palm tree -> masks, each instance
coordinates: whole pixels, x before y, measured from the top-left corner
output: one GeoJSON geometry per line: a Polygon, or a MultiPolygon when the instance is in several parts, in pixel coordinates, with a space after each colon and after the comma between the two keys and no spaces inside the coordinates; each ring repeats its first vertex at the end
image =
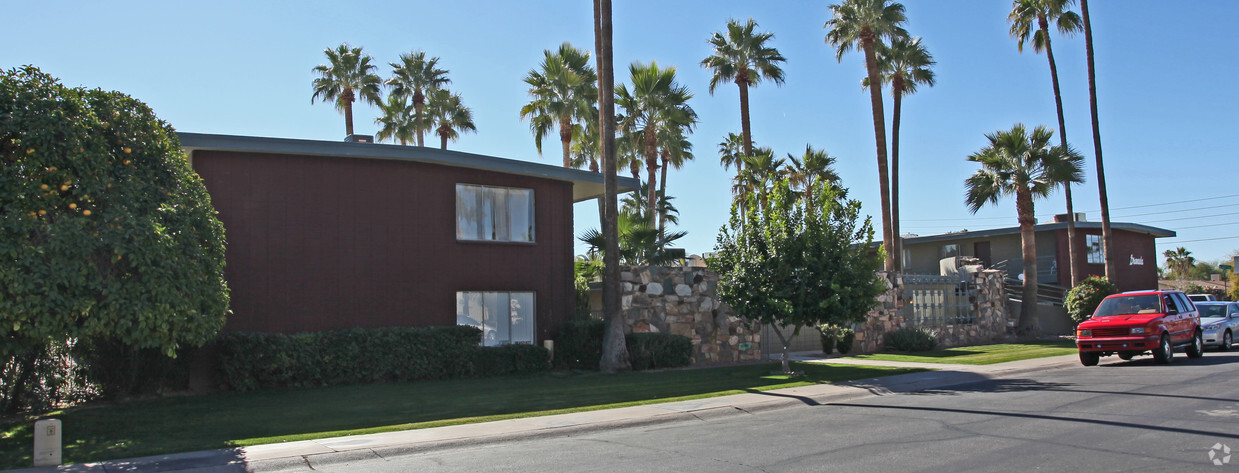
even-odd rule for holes
{"type": "Polygon", "coordinates": [[[375,134],[376,141],[380,142],[389,139],[404,145],[414,138],[413,132],[415,119],[413,106],[404,98],[394,95],[389,95],[386,103],[379,106],[384,115],[375,119],[375,125],[380,125],[380,130],[375,134]]]}
{"type": "Polygon", "coordinates": [[[592,172],[600,172],[599,160],[600,156],[599,135],[600,131],[597,122],[597,116],[587,120],[583,126],[578,126],[573,128],[574,135],[571,142],[570,159],[571,168],[587,168],[592,172]]]}
{"type": "Polygon", "coordinates": [[[773,38],[773,34],[768,32],[755,33],[757,25],[751,17],[743,24],[735,19],[728,19],[726,33],[714,32],[708,41],[714,49],[714,55],[707,57],[701,62],[702,66],[712,69],[713,74],[709,86],[709,91],[712,96],[718,84],[729,81],[733,82],[739,87],[743,148],[746,154],[752,154],[753,148],[750,124],[748,87],[757,85],[764,79],[768,79],[779,85],[783,84],[784,76],[779,64],[786,61],[777,49],[766,45],[773,38]]]}
{"type": "Polygon", "coordinates": [[[328,59],[328,64],[320,64],[312,69],[320,75],[312,81],[313,88],[312,103],[321,97],[325,101],[335,101],[336,108],[344,113],[346,124],[346,135],[354,135],[352,104],[359,99],[372,105],[378,105],[382,102],[380,88],[381,80],[374,72],[377,67],[371,64],[372,57],[362,53],[362,47],[352,48],[346,43],[342,43],[335,49],[325,49],[324,53],[328,59]]]}
{"type": "Polygon", "coordinates": [[[426,53],[420,50],[400,55],[400,63],[388,63],[393,69],[391,78],[385,82],[391,87],[391,94],[406,98],[411,98],[415,111],[414,130],[416,134],[418,146],[424,146],[424,133],[431,129],[431,121],[426,118],[424,110],[428,95],[432,92],[446,86],[451,80],[447,78],[448,70],[438,68],[439,57],[426,58],[426,53]]]}
{"type": "Polygon", "coordinates": [[[1106,269],[1106,277],[1114,283],[1117,276],[1117,261],[1113,254],[1112,233],[1102,154],[1102,148],[1099,128],[1092,33],[1089,17],[1087,0],[1081,0],[1081,12],[1085,41],[1090,100],[1090,106],[1097,178],[1101,210],[1103,241],[1106,269]]]}
{"type": "Polygon", "coordinates": [[[458,138],[461,131],[469,131],[476,132],[476,127],[473,122],[471,110],[463,104],[461,96],[446,89],[439,89],[432,92],[428,104],[428,116],[436,132],[441,137],[441,149],[447,149],[448,140],[454,141],[458,138]]]}
{"type": "Polygon", "coordinates": [[[727,171],[734,164],[737,168],[738,173],[742,168],[742,158],[746,153],[744,150],[744,142],[742,136],[730,133],[723,141],[718,144],[718,148],[720,157],[720,162],[727,171]]]}
{"type": "MultiPolygon", "coordinates": [[[[627,265],[662,265],[674,261],[676,257],[667,251],[667,247],[673,242],[685,236],[684,231],[661,235],[644,216],[621,212],[618,217],[618,242],[617,247],[618,259],[627,265]]],[[[580,240],[590,245],[589,253],[597,253],[601,250],[605,259],[607,250],[602,250],[608,242],[604,235],[594,229],[590,229],[580,236],[580,240]]]]}
{"type": "Polygon", "coordinates": [[[655,61],[647,65],[635,62],[630,65],[631,79],[633,83],[632,91],[623,83],[616,89],[616,102],[625,110],[619,126],[632,135],[640,132],[642,157],[646,167],[650,191],[647,202],[652,216],[656,203],[655,191],[657,187],[655,173],[658,166],[658,131],[665,127],[692,127],[696,122],[696,114],[687,103],[693,96],[687,88],[676,82],[675,67],[659,68],[655,61]]]}
{"type": "Polygon", "coordinates": [[[670,218],[662,205],[662,200],[669,200],[674,198],[667,196],[668,168],[680,169],[688,161],[693,159],[692,144],[688,139],[685,132],[690,131],[689,127],[677,125],[672,127],[665,127],[659,130],[658,137],[660,144],[660,187],[657,193],[659,197],[658,207],[659,213],[658,229],[660,234],[665,231],[665,224],[670,218]]]}
{"type": "MultiPolygon", "coordinates": [[[[824,25],[829,30],[825,41],[836,48],[837,60],[841,62],[843,55],[853,49],[860,49],[864,52],[868,79],[871,84],[880,84],[879,70],[876,60],[875,43],[907,36],[907,32],[899,25],[906,20],[903,5],[886,0],[845,0],[842,4],[829,6],[834,17],[824,25]]],[[[871,104],[877,153],[883,234],[883,244],[886,251],[884,267],[888,271],[895,270],[895,260],[893,252],[894,239],[892,224],[884,114],[880,88],[870,87],[871,104]]]]}
{"type": "Polygon", "coordinates": [[[528,93],[533,99],[520,110],[522,120],[529,118],[538,153],[542,153],[542,139],[554,126],[558,126],[563,156],[563,167],[571,167],[570,150],[575,128],[592,116],[596,116],[597,86],[597,75],[589,63],[591,54],[574,47],[566,41],[556,51],[544,50],[544,59],[539,69],[530,71],[524,80],[529,86],[528,93]]]}
{"type": "Polygon", "coordinates": [[[624,320],[621,308],[619,253],[618,207],[617,202],[618,185],[616,177],[616,126],[613,51],[612,0],[594,0],[594,25],[598,75],[600,143],[604,178],[604,210],[603,214],[604,256],[603,303],[606,326],[604,332],[600,370],[609,373],[626,370],[631,368],[626,346],[624,331],[624,320]]]}
{"type": "Polygon", "coordinates": [[[1036,314],[1038,286],[1036,260],[1034,199],[1047,196],[1052,189],[1067,182],[1081,182],[1083,157],[1070,148],[1050,145],[1053,132],[1044,126],[1037,126],[1030,135],[1022,124],[1016,124],[1011,130],[995,132],[985,135],[990,144],[970,156],[967,160],[981,164],[981,168],[966,180],[966,203],[974,214],[987,203],[996,203],[1001,196],[1015,196],[1022,245],[1024,282],[1021,314],[1019,318],[1018,329],[1021,334],[1036,334],[1039,330],[1036,314]]]}
{"type": "MultiPolygon", "coordinates": [[[[935,75],[931,68],[936,63],[918,38],[894,38],[888,47],[885,43],[877,43],[877,59],[883,82],[890,84],[893,98],[893,105],[891,136],[891,224],[894,237],[892,250],[896,257],[896,269],[902,269],[902,246],[899,213],[899,134],[901,122],[901,105],[903,96],[915,93],[918,85],[934,86],[935,75]]],[[[868,86],[867,78],[862,85],[868,86]]]]}
{"type": "Polygon", "coordinates": [[[746,166],[742,171],[738,172],[733,181],[733,194],[742,198],[753,193],[758,193],[763,210],[768,206],[768,193],[775,182],[782,178],[785,168],[785,160],[780,158],[776,159],[772,150],[768,148],[756,148],[753,155],[745,155],[742,159],[746,166]]]}
{"type": "MultiPolygon", "coordinates": [[[[1010,35],[1018,40],[1018,49],[1022,54],[1024,43],[1030,40],[1035,53],[1045,51],[1048,58],[1058,119],[1060,142],[1062,147],[1067,148],[1067,140],[1064,117],[1056,66],[1051,45],[1049,27],[1052,22],[1062,35],[1068,36],[1082,29],[1080,17],[1069,9],[1074,0],[1015,0],[1007,21],[1011,22],[1010,35]]],[[[1075,219],[1070,184],[1064,184],[1068,220],[1068,245],[1070,280],[1072,287],[1079,282],[1076,257],[1075,219]]]]}
{"type": "Polygon", "coordinates": [[[1174,250],[1167,250],[1163,253],[1166,259],[1167,268],[1177,280],[1185,280],[1189,278],[1189,274],[1195,266],[1196,262],[1190,251],[1183,247],[1179,247],[1174,250]]]}
{"type": "Polygon", "coordinates": [[[805,152],[799,159],[789,153],[787,158],[790,162],[784,171],[794,191],[801,194],[806,204],[805,207],[809,212],[816,208],[813,193],[813,189],[820,183],[825,183],[837,188],[841,180],[833,167],[837,159],[830,155],[826,151],[814,149],[811,145],[806,145],[805,152]]]}

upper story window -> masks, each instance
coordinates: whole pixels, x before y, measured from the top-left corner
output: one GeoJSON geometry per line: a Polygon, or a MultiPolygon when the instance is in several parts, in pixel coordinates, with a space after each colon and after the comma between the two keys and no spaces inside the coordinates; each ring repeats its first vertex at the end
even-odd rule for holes
{"type": "Polygon", "coordinates": [[[533,242],[535,234],[534,221],[534,197],[532,189],[510,188],[463,184],[456,184],[456,218],[457,224],[456,235],[459,240],[522,242],[533,242]]]}
{"type": "Polygon", "coordinates": [[[1101,235],[1085,235],[1085,239],[1087,255],[1087,263],[1092,264],[1105,264],[1104,254],[1101,243],[1101,235]]]}
{"type": "Polygon", "coordinates": [[[940,253],[940,257],[943,258],[958,256],[960,255],[959,248],[958,244],[947,244],[941,246],[940,253]]]}

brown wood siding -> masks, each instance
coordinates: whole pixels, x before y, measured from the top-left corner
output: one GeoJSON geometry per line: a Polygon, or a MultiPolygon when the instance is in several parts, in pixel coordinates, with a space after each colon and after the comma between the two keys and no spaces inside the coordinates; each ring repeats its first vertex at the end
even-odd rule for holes
{"type": "MultiPolygon", "coordinates": [[[[1120,291],[1129,291],[1151,289],[1157,289],[1158,280],[1156,268],[1159,260],[1155,250],[1155,237],[1148,234],[1115,229],[1113,233],[1113,240],[1117,273],[1113,281],[1120,291]],[[1143,265],[1131,265],[1131,256],[1143,259],[1143,265]]],[[[1077,229],[1077,268],[1080,272],[1080,280],[1092,276],[1105,276],[1105,264],[1089,264],[1087,258],[1086,235],[1101,235],[1101,229],[1077,229]]],[[[1066,230],[1060,230],[1056,232],[1060,242],[1059,261],[1067,262],[1066,245],[1066,230]]],[[[1060,264],[1060,281],[1069,286],[1069,269],[1064,264],[1060,264]]]]}
{"type": "Polygon", "coordinates": [[[232,291],[232,312],[224,330],[289,333],[358,327],[456,325],[456,291],[531,291],[535,293],[537,341],[553,338],[563,320],[574,311],[572,276],[572,183],[478,170],[403,161],[211,151],[195,151],[192,164],[204,180],[227,233],[226,276],[232,291]],[[461,183],[534,189],[536,244],[456,241],[455,185],[461,183]]]}

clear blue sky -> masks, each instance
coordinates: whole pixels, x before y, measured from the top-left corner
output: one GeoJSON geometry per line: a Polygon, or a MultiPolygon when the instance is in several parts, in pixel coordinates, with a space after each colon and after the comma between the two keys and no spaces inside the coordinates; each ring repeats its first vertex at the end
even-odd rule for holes
{"type": "MultiPolygon", "coordinates": [[[[399,54],[422,48],[450,70],[451,85],[474,111],[477,129],[448,148],[555,165],[560,162],[554,141],[540,158],[518,109],[529,100],[522,79],[547,50],[565,41],[593,50],[591,1],[271,2],[226,0],[209,2],[125,1],[8,2],[4,8],[5,26],[0,32],[0,68],[33,64],[71,84],[123,91],[150,104],[159,116],[181,131],[330,140],[343,139],[343,118],[330,104],[311,104],[311,68],[325,61],[322,50],[345,42],[365,48],[386,75],[399,54]]],[[[1179,238],[1158,240],[1158,251],[1183,245],[1201,260],[1219,260],[1239,247],[1239,194],[1234,136],[1239,126],[1239,91],[1231,84],[1239,69],[1233,33],[1239,2],[1215,0],[1185,2],[1094,0],[1091,11],[1095,35],[1101,126],[1113,219],[1177,230],[1179,238]]],[[[705,40],[730,18],[754,18],[788,59],[784,86],[765,83],[750,92],[754,141],[783,155],[802,152],[808,143],[838,157],[837,171],[868,214],[878,215],[876,164],[868,94],[858,86],[864,73],[862,55],[852,52],[839,63],[823,40],[830,2],[680,1],[618,0],[614,10],[616,80],[627,80],[627,63],[644,60],[678,67],[678,79],[696,94],[691,103],[702,119],[692,139],[697,159],[669,176],[670,188],[688,236],[681,241],[691,254],[711,250],[728,213],[730,176],[717,162],[717,145],[728,132],[739,132],[738,92],[726,83],[711,96],[707,89],[710,74],[698,64],[711,51],[705,40]]],[[[937,60],[937,84],[905,99],[902,129],[902,229],[922,235],[1016,225],[1014,202],[1006,199],[973,215],[965,208],[963,180],[977,168],[964,157],[985,145],[984,134],[1018,123],[1056,125],[1047,61],[1027,48],[1022,55],[1008,34],[1009,1],[984,1],[908,0],[906,29],[920,37],[937,60]]],[[[1099,221],[1083,38],[1054,38],[1070,142],[1088,158],[1087,183],[1074,188],[1075,208],[1099,221]]],[[[1066,211],[1061,191],[1036,204],[1039,220],[1066,211]]],[[[355,117],[359,133],[373,133],[377,107],[358,105],[355,117]]],[[[576,205],[577,233],[597,224],[595,204],[576,205]]]]}

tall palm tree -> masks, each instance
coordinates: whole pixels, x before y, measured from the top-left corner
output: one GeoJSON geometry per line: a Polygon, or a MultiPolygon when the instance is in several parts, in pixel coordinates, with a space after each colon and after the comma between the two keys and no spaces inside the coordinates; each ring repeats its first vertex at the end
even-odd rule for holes
{"type": "MultiPolygon", "coordinates": [[[[889,46],[881,42],[877,44],[877,60],[883,82],[890,85],[893,98],[892,108],[891,145],[891,223],[894,240],[893,252],[896,256],[895,263],[897,269],[902,269],[902,246],[899,213],[899,162],[900,150],[899,141],[901,121],[901,106],[903,97],[916,92],[918,85],[934,86],[935,75],[931,68],[936,63],[921,43],[921,38],[916,38],[894,38],[889,46]]],[[[863,85],[868,86],[867,77],[863,85]]]]}
{"type": "Polygon", "coordinates": [[[1183,247],[1179,247],[1174,250],[1166,250],[1164,254],[1166,261],[1167,268],[1176,279],[1181,280],[1187,280],[1191,271],[1194,267],[1196,262],[1190,251],[1183,247]]]}
{"type": "Polygon", "coordinates": [[[592,172],[600,172],[599,160],[600,156],[599,135],[599,128],[596,116],[585,121],[584,126],[577,126],[573,128],[574,135],[571,142],[570,157],[570,168],[587,168],[592,172]]]}
{"type": "Polygon", "coordinates": [[[676,82],[676,67],[660,68],[655,61],[647,65],[635,62],[629,66],[633,84],[631,92],[624,83],[616,88],[616,102],[625,110],[619,126],[632,134],[639,131],[641,138],[642,159],[645,163],[650,191],[646,205],[653,216],[656,203],[656,172],[658,165],[658,130],[664,127],[692,127],[696,122],[696,114],[687,103],[693,96],[686,87],[676,82]]]}
{"type": "Polygon", "coordinates": [[[569,42],[565,42],[555,51],[545,50],[543,61],[538,69],[530,70],[524,80],[529,86],[528,93],[533,99],[520,110],[522,120],[528,118],[538,152],[542,153],[542,139],[553,127],[558,126],[562,150],[564,167],[571,167],[570,149],[574,131],[591,116],[596,116],[597,86],[597,76],[590,64],[590,54],[574,47],[569,42]]]}
{"type": "MultiPolygon", "coordinates": [[[[826,42],[835,47],[837,60],[841,62],[843,55],[853,49],[860,49],[864,53],[868,79],[871,84],[880,84],[879,70],[876,60],[875,43],[907,36],[907,32],[900,26],[906,19],[904,5],[886,0],[845,0],[842,4],[829,6],[834,17],[824,25],[828,30],[826,42]]],[[[895,260],[893,252],[894,239],[892,225],[886,137],[883,104],[879,87],[870,87],[871,104],[877,154],[883,233],[883,245],[886,252],[884,266],[887,271],[895,270],[895,260]]]]}
{"type": "MultiPolygon", "coordinates": [[[[1067,147],[1067,140],[1064,116],[1055,60],[1053,54],[1049,29],[1051,22],[1063,36],[1069,36],[1082,29],[1080,17],[1069,9],[1074,0],[1015,0],[1008,18],[1011,24],[1010,35],[1018,40],[1018,49],[1022,53],[1025,42],[1031,41],[1035,53],[1045,52],[1049,63],[1059,127],[1060,146],[1067,147]]],[[[1070,280],[1072,287],[1080,281],[1077,269],[1075,225],[1075,218],[1070,183],[1064,185],[1064,189],[1068,218],[1068,247],[1070,280]]]]}
{"type": "Polygon", "coordinates": [[[613,55],[612,0],[594,0],[594,27],[599,79],[599,117],[601,154],[604,177],[604,258],[603,301],[605,324],[600,370],[609,373],[631,369],[626,346],[624,331],[624,319],[621,310],[618,215],[616,167],[616,124],[613,55]]]}
{"type": "Polygon", "coordinates": [[[463,104],[461,96],[446,89],[439,89],[432,92],[428,104],[428,116],[433,124],[435,132],[441,137],[441,149],[447,149],[448,140],[456,141],[462,131],[476,132],[476,127],[472,120],[471,110],[463,104]]]}
{"type": "Polygon", "coordinates": [[[1051,146],[1053,131],[1043,126],[1037,126],[1030,135],[1023,124],[1016,124],[1010,131],[1001,130],[985,135],[990,144],[966,158],[982,167],[966,180],[966,203],[974,214],[987,203],[996,203],[1000,197],[1015,196],[1022,245],[1024,282],[1021,312],[1017,328],[1021,334],[1036,334],[1039,330],[1037,319],[1037,281],[1034,200],[1047,196],[1054,187],[1070,182],[1081,182],[1083,157],[1075,151],[1063,146],[1051,146]]]}
{"type": "Polygon", "coordinates": [[[665,127],[659,130],[658,137],[660,144],[660,187],[657,193],[659,197],[658,210],[659,219],[658,224],[658,229],[661,235],[665,232],[665,224],[669,220],[668,213],[660,201],[674,199],[667,196],[668,169],[672,167],[679,169],[688,161],[693,159],[692,144],[688,139],[686,133],[691,131],[690,127],[677,125],[670,127],[665,127]]]}
{"type": "Polygon", "coordinates": [[[346,42],[333,49],[323,49],[329,64],[321,64],[311,69],[320,76],[312,81],[313,90],[312,103],[321,97],[325,101],[335,101],[336,108],[345,114],[346,135],[354,135],[352,105],[357,99],[373,105],[378,105],[382,102],[380,89],[381,79],[373,72],[378,68],[371,64],[372,57],[363,53],[361,47],[351,48],[346,42]]]}
{"type": "Polygon", "coordinates": [[[375,119],[375,124],[380,125],[380,129],[376,132],[375,139],[380,142],[389,139],[406,146],[414,137],[413,131],[414,127],[415,113],[414,109],[405,98],[394,95],[389,95],[385,104],[379,106],[383,115],[375,119]]]}
{"type": "Polygon", "coordinates": [[[1114,283],[1117,276],[1117,262],[1113,252],[1112,230],[1111,225],[1102,154],[1102,148],[1099,128],[1092,34],[1087,0],[1081,0],[1081,12],[1086,48],[1086,55],[1089,87],[1091,116],[1096,168],[1101,210],[1103,241],[1103,249],[1105,257],[1106,277],[1114,283]]]}
{"type": "Polygon", "coordinates": [[[752,154],[753,150],[750,123],[748,88],[758,84],[764,79],[768,79],[780,86],[784,81],[784,74],[779,65],[787,60],[777,50],[766,43],[773,38],[773,34],[768,32],[754,32],[758,24],[751,18],[743,23],[735,19],[728,19],[726,33],[714,32],[708,41],[714,50],[714,55],[707,57],[701,62],[702,66],[712,69],[713,74],[709,86],[709,91],[712,96],[718,84],[729,81],[734,82],[739,88],[743,148],[746,154],[752,154]]]}
{"type": "Polygon", "coordinates": [[[742,158],[745,154],[743,137],[734,133],[730,133],[718,145],[718,150],[720,157],[720,162],[727,171],[734,164],[737,168],[738,173],[742,168],[742,158]]]}
{"type": "Polygon", "coordinates": [[[786,159],[791,162],[787,165],[785,172],[794,191],[800,193],[806,203],[805,207],[809,212],[816,208],[813,194],[813,190],[818,183],[827,183],[836,188],[841,180],[833,167],[836,161],[835,157],[830,155],[824,150],[814,149],[811,145],[807,145],[804,154],[798,158],[789,153],[786,159]]]}
{"type": "Polygon", "coordinates": [[[411,98],[415,111],[416,118],[414,122],[418,146],[424,146],[424,134],[431,129],[431,121],[427,119],[424,110],[429,93],[442,88],[449,84],[450,80],[447,76],[449,71],[438,67],[439,57],[432,57],[427,59],[425,52],[419,50],[400,55],[400,63],[388,63],[393,69],[391,78],[385,82],[391,87],[391,94],[407,98],[411,98]]]}

